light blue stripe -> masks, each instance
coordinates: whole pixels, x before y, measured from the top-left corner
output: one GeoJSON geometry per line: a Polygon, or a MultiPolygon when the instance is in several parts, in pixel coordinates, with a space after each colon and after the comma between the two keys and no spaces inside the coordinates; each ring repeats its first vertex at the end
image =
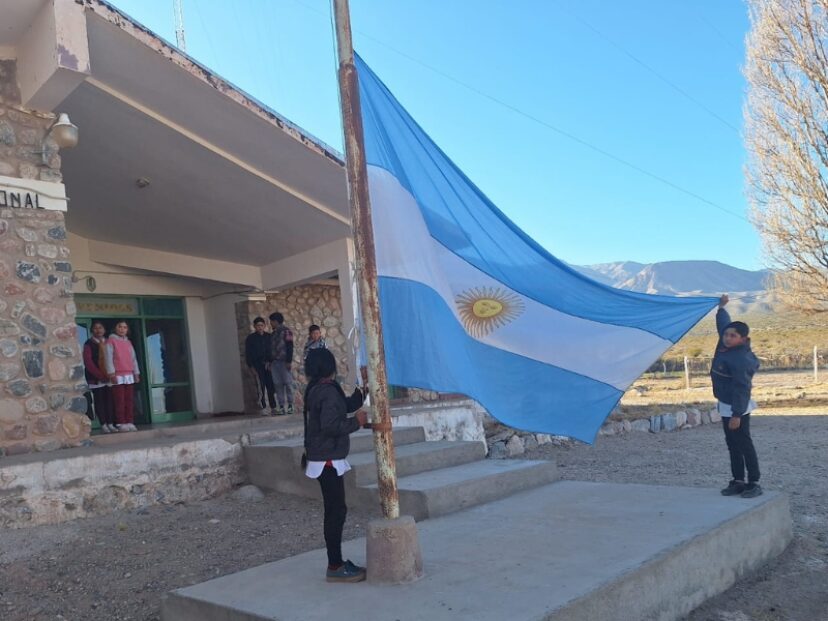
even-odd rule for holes
{"type": "Polygon", "coordinates": [[[623,392],[604,383],[481,343],[468,335],[441,297],[429,287],[413,281],[383,277],[378,280],[389,384],[465,394],[477,401],[493,416],[509,426],[536,432],[570,436],[591,443],[605,418],[622,396],[623,392]]]}
{"type": "Polygon", "coordinates": [[[604,323],[638,328],[676,342],[716,304],[716,298],[656,296],[615,289],[589,279],[553,256],[510,221],[451,161],[429,138],[361,59],[356,57],[368,164],[383,168],[395,176],[417,201],[431,235],[447,248],[485,273],[514,290],[545,305],[571,315],[604,323]]]}

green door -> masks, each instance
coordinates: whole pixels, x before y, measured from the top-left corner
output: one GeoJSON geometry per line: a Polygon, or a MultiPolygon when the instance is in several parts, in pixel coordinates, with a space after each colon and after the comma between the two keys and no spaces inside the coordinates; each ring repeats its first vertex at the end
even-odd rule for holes
{"type": "Polygon", "coordinates": [[[192,403],[189,352],[186,338],[187,330],[184,314],[184,306],[182,298],[156,297],[77,295],[75,299],[78,310],[77,319],[79,340],[83,343],[88,337],[92,322],[101,321],[110,335],[118,321],[126,321],[129,327],[129,337],[135,349],[142,380],[135,390],[135,424],[154,424],[184,421],[194,418],[192,403]]]}

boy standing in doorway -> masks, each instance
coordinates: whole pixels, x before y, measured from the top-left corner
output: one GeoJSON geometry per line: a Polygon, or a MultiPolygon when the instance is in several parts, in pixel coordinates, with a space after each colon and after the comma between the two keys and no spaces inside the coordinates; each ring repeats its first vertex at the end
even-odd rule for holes
{"type": "Polygon", "coordinates": [[[256,317],[253,322],[254,332],[248,335],[245,342],[245,360],[248,367],[256,379],[259,392],[262,415],[267,415],[269,402],[271,416],[276,414],[276,405],[273,382],[269,369],[269,360],[271,344],[271,335],[265,331],[265,320],[261,317],[256,317]]]}
{"type": "Polygon", "coordinates": [[[272,330],[270,360],[270,369],[280,410],[283,415],[293,414],[293,377],[291,371],[293,357],[294,343],[293,333],[284,323],[284,316],[278,312],[274,312],[269,317],[272,330]]]}

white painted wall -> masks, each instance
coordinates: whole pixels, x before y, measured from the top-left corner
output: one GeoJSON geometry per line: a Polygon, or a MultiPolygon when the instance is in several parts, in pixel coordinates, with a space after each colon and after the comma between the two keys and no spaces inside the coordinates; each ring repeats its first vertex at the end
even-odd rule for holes
{"type": "Polygon", "coordinates": [[[206,338],[212,386],[213,404],[213,412],[233,411],[238,412],[244,411],[244,405],[235,304],[244,299],[240,294],[226,294],[204,300],[206,328],[206,338]]]}
{"type": "Polygon", "coordinates": [[[214,412],[214,384],[211,372],[208,342],[208,328],[206,319],[204,302],[201,298],[187,297],[185,301],[185,308],[190,358],[192,389],[194,401],[193,405],[197,414],[208,414],[214,412]]]}
{"type": "Polygon", "coordinates": [[[232,287],[232,285],[207,282],[191,278],[168,275],[155,275],[151,272],[143,271],[94,261],[90,258],[89,240],[69,232],[67,236],[67,244],[70,250],[70,258],[76,278],[80,279],[74,286],[74,293],[79,294],[87,294],[84,277],[93,276],[97,285],[94,294],[158,295],[165,295],[185,297],[190,296],[208,296],[232,287]]]}

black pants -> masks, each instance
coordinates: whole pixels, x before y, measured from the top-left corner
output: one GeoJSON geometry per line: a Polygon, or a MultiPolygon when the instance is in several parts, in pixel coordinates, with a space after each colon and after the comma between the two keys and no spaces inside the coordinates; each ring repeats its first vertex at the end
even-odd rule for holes
{"type": "Polygon", "coordinates": [[[258,377],[258,386],[260,394],[260,404],[263,409],[268,407],[266,400],[269,402],[269,407],[272,409],[276,407],[275,391],[271,373],[263,364],[254,366],[258,377]]]}
{"type": "Polygon", "coordinates": [[[750,434],[750,415],[743,415],[740,426],[737,430],[730,430],[728,426],[730,418],[722,418],[726,442],[730,457],[732,476],[734,480],[745,481],[745,470],[747,470],[748,482],[755,483],[760,480],[760,473],[757,455],[750,434]]]}
{"type": "Polygon", "coordinates": [[[330,466],[325,466],[322,473],[318,478],[322,492],[324,508],[324,537],[326,545],[329,565],[338,566],[343,563],[341,548],[342,535],[347,513],[345,498],[344,477],[338,476],[336,469],[330,466]]]}
{"type": "Polygon", "coordinates": [[[113,406],[110,387],[105,386],[88,390],[85,394],[88,403],[87,414],[92,421],[96,415],[101,425],[107,424],[108,425],[115,423],[113,406]]]}

